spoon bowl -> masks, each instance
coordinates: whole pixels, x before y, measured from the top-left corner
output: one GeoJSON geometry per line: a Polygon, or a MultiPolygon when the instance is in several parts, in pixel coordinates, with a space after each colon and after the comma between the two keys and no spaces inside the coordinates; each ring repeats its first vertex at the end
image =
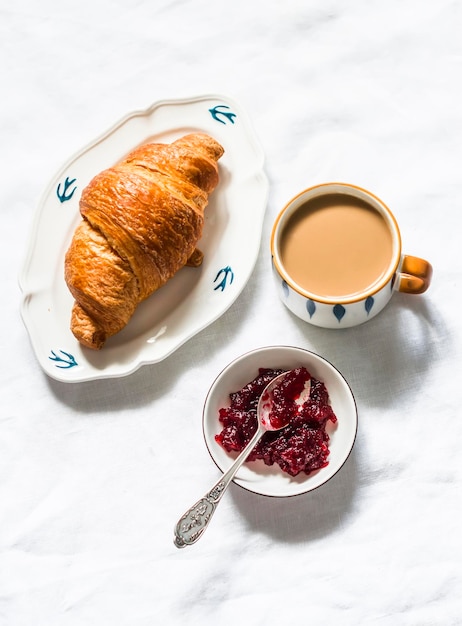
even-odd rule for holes
{"type": "MultiPolygon", "coordinates": [[[[284,405],[280,406],[280,402],[274,395],[274,390],[280,386],[284,378],[290,373],[286,371],[272,379],[262,392],[257,407],[257,414],[260,422],[265,431],[275,431],[280,430],[289,424],[290,415],[284,414],[284,405]]],[[[304,402],[309,398],[311,391],[311,378],[305,382],[304,388],[300,395],[295,401],[299,408],[303,406],[304,402]]]]}

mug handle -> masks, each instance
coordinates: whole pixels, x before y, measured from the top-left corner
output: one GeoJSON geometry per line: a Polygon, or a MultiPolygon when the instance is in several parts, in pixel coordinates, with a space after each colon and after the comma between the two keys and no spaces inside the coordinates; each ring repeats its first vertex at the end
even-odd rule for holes
{"type": "Polygon", "coordinates": [[[415,256],[404,255],[402,261],[397,283],[396,288],[399,292],[411,294],[422,294],[427,290],[430,284],[433,272],[431,264],[425,260],[415,256]]]}

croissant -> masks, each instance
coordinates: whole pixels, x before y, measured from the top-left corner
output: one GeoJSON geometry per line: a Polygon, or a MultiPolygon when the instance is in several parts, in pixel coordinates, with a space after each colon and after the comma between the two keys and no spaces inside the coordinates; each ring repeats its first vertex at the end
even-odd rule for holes
{"type": "Polygon", "coordinates": [[[124,328],[140,303],[166,283],[178,270],[187,264],[197,266],[202,263],[202,253],[195,248],[202,233],[205,209],[210,194],[218,184],[218,160],[224,152],[223,147],[211,137],[201,132],[184,136],[170,144],[152,143],[138,147],[119,163],[95,176],[83,191],[80,201],[80,212],[83,218],[77,227],[65,256],[64,269],[65,280],[75,300],[72,310],[70,326],[74,335],[82,345],[97,350],[101,349],[108,338],[124,328]]]}

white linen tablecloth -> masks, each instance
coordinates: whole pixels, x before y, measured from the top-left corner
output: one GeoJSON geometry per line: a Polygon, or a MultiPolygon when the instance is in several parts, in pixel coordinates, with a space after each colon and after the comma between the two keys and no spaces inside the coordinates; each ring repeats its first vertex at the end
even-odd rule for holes
{"type": "Polygon", "coordinates": [[[462,420],[461,310],[462,94],[462,4],[453,0],[262,2],[159,2],[18,0],[14,3],[0,2],[1,234],[2,299],[1,310],[0,511],[0,625],[5,626],[146,626],[154,624],[282,624],[448,626],[462,623],[462,534],[460,530],[462,420]],[[159,364],[145,366],[126,378],[69,384],[50,379],[39,366],[20,315],[19,276],[39,199],[51,178],[66,160],[128,113],[164,99],[189,97],[209,93],[229,94],[247,111],[264,151],[270,190],[260,252],[253,274],[239,298],[224,315],[159,364]],[[330,360],[348,378],[358,403],[359,427],[354,450],[342,470],[324,488],[290,499],[260,497],[232,484],[204,537],[195,545],[179,551],[173,544],[173,528],[180,514],[219,477],[202,438],[201,414],[205,395],[218,372],[231,360],[250,349],[271,344],[295,345],[311,349],[330,360]],[[362,327],[337,332],[312,327],[292,316],[278,299],[270,277],[269,234],[276,215],[286,201],[308,185],[332,180],[348,181],[372,190],[392,208],[401,226],[404,252],[429,259],[435,268],[432,286],[424,296],[395,295],[386,310],[362,327]]]}

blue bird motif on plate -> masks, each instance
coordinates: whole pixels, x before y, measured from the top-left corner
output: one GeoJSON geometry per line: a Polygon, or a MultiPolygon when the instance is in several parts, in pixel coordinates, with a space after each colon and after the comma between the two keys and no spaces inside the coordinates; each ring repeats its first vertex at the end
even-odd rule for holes
{"type": "Polygon", "coordinates": [[[67,176],[61,188],[61,183],[59,183],[56,190],[57,196],[61,203],[63,203],[70,200],[74,194],[77,188],[76,184],[71,190],[72,185],[76,182],[76,178],[70,179],[67,176]]]}
{"type": "Polygon", "coordinates": [[[64,356],[58,356],[52,349],[51,352],[52,356],[48,356],[50,360],[55,361],[56,367],[63,369],[69,369],[78,365],[78,364],[73,355],[69,353],[62,350],[58,351],[64,356]]]}
{"type": "Polygon", "coordinates": [[[216,283],[221,276],[221,280],[214,288],[214,290],[221,289],[221,291],[225,291],[224,290],[228,284],[232,284],[234,280],[234,274],[230,266],[227,266],[221,269],[220,269],[215,278],[213,282],[216,283]]]}
{"type": "Polygon", "coordinates": [[[208,110],[215,120],[223,124],[227,124],[229,122],[234,125],[237,114],[231,112],[229,106],[225,105],[218,105],[208,110]]]}

